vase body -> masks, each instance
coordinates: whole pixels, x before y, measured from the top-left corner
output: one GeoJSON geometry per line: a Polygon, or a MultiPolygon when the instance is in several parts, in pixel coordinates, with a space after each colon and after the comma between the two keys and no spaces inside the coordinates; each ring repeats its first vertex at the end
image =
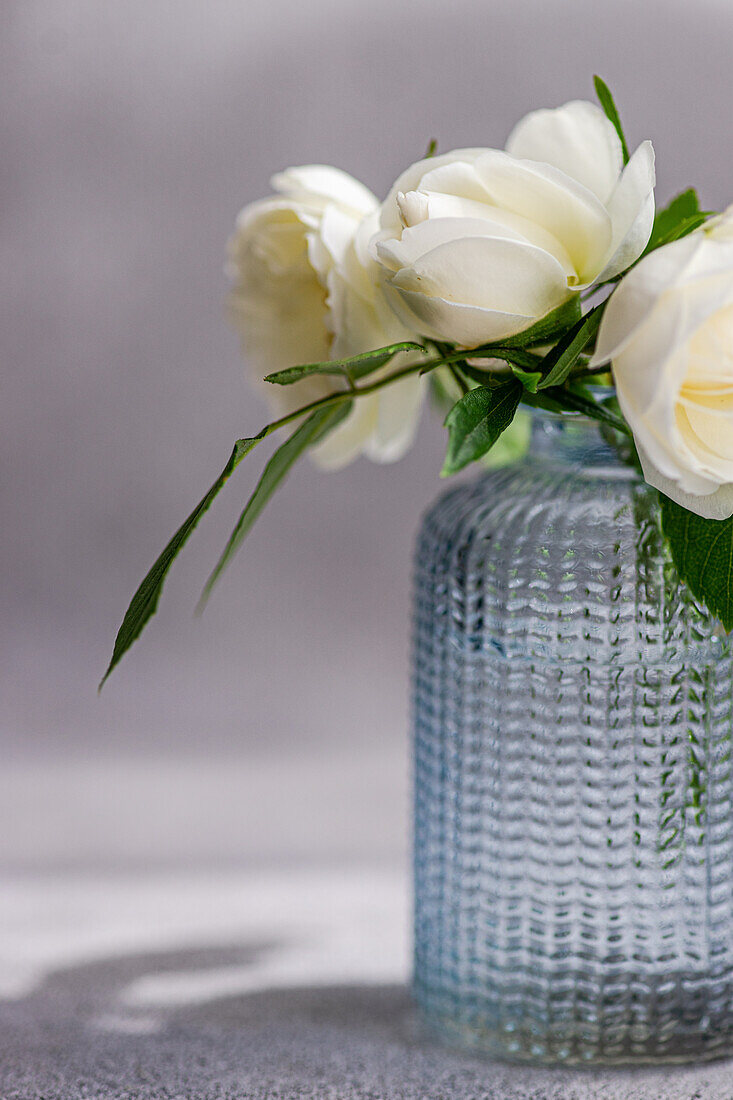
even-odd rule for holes
{"type": "Polygon", "coordinates": [[[425,1022],[448,1040],[512,1060],[600,1063],[680,1061],[723,1055],[733,1048],[733,777],[731,755],[733,660],[727,635],[678,583],[661,540],[656,496],[587,422],[540,416],[533,426],[533,445],[526,460],[447,491],[425,517],[417,546],[414,633],[415,822],[415,996],[425,1022]]]}

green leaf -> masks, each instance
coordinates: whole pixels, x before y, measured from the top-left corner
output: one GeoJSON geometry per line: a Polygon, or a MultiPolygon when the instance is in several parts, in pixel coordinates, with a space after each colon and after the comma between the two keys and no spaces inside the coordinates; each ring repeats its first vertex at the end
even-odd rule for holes
{"type": "Polygon", "coordinates": [[[662,241],[681,224],[701,213],[697,194],[694,189],[688,188],[673,198],[666,207],[656,211],[651,236],[645,251],[650,251],[659,246],[662,241]]]}
{"type": "Polygon", "coordinates": [[[652,233],[644,254],[684,237],[704,224],[713,212],[700,210],[697,193],[692,187],[674,197],[667,206],[656,213],[652,233]]]}
{"type": "Polygon", "coordinates": [[[548,396],[564,410],[576,412],[605,424],[626,435],[631,435],[630,430],[626,422],[614,413],[602,403],[577,390],[564,387],[555,387],[542,391],[542,396],[548,396]]]}
{"type": "Polygon", "coordinates": [[[268,432],[269,426],[255,437],[238,440],[224,469],[201,501],[174,535],[144,578],[133,597],[117,634],[110,663],[99,686],[100,690],[115,667],[140,634],[149,620],[155,613],[167,574],[173,562],[195,528],[238,464],[268,432]]]}
{"type": "Polygon", "coordinates": [[[273,494],[283,481],[294,464],[304,451],[319,442],[343,420],[350,410],[351,401],[314,411],[274,453],[267,464],[254,491],[240,517],[217,564],[206,583],[198,607],[199,612],[203,609],[216,582],[239,548],[273,494]]]}
{"type": "Polygon", "coordinates": [[[524,348],[536,345],[549,344],[553,343],[571,327],[577,322],[581,315],[581,306],[580,295],[575,293],[572,297],[548,313],[530,327],[515,335],[501,340],[501,346],[507,348],[524,348]]]}
{"type": "Polygon", "coordinates": [[[383,366],[397,354],[402,352],[417,351],[424,353],[426,349],[421,345],[411,341],[406,341],[370,351],[352,357],[315,363],[298,365],[275,372],[266,376],[265,381],[279,385],[290,385],[307,376],[316,374],[340,376],[352,381],[362,378],[383,366]]]}
{"type": "Polygon", "coordinates": [[[541,381],[543,376],[541,372],[537,371],[525,371],[511,363],[511,370],[514,375],[528,392],[533,394],[537,393],[538,385],[541,381]]]}
{"type": "Polygon", "coordinates": [[[434,138],[429,141],[426,152],[423,159],[429,159],[435,156],[437,149],[438,144],[436,139],[434,138]]]}
{"type": "MultiPolygon", "coordinates": [[[[665,246],[690,234],[704,224],[710,215],[706,212],[701,212],[686,218],[679,222],[662,237],[658,239],[654,247],[657,248],[665,246]]],[[[644,254],[651,250],[648,246],[644,254]]]]}
{"type": "Polygon", "coordinates": [[[663,532],[668,542],[674,564],[680,577],[696,598],[704,603],[712,614],[718,617],[728,633],[733,629],[733,517],[725,520],[706,519],[687,510],[660,493],[663,532]]]}
{"type": "Polygon", "coordinates": [[[543,378],[539,385],[539,389],[545,389],[562,384],[566,380],[584,348],[597,333],[605,307],[604,303],[592,310],[578,321],[546,356],[543,362],[543,378]]]}
{"type": "Polygon", "coordinates": [[[488,469],[498,469],[518,461],[526,455],[530,447],[532,424],[532,416],[519,408],[512,422],[505,430],[492,448],[480,461],[483,466],[488,469]]]}
{"type": "Polygon", "coordinates": [[[624,166],[629,160],[629,152],[621,123],[619,114],[612,95],[608,87],[600,77],[597,75],[593,78],[595,90],[602,108],[609,120],[613,125],[621,142],[624,166]]]}
{"type": "Polygon", "coordinates": [[[451,410],[444,421],[449,433],[447,453],[441,476],[449,476],[486,454],[511,422],[519,404],[523,391],[521,383],[513,378],[496,386],[481,386],[468,392],[451,410]]]}

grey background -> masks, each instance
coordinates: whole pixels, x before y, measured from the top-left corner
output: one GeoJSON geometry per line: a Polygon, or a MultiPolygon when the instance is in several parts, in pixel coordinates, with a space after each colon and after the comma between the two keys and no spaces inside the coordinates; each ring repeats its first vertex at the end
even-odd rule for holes
{"type": "Polygon", "coordinates": [[[249,390],[236,339],[224,320],[223,246],[240,206],[267,193],[269,174],[287,165],[321,161],[342,166],[382,195],[401,168],[421,156],[431,136],[442,148],[502,144],[513,123],[529,109],[592,95],[592,72],[601,72],[615,92],[632,144],[651,136],[657,153],[659,199],[693,182],[710,208],[722,208],[731,198],[732,9],[726,0],[689,4],[660,0],[300,0],[128,0],[114,5],[85,0],[6,2],[1,8],[2,220],[0,231],[3,356],[1,406],[2,539],[0,861],[11,867],[295,858],[325,853],[400,860],[405,837],[409,571],[417,517],[437,492],[443,440],[437,417],[426,415],[416,447],[400,465],[379,467],[360,461],[340,474],[323,475],[304,462],[271,505],[200,622],[190,617],[198,592],[263,462],[262,451],[248,459],[199,530],[169,580],[158,616],[98,699],[95,690],[128,598],[157,553],[220,469],[235,438],[261,427],[266,411],[249,390]]]}

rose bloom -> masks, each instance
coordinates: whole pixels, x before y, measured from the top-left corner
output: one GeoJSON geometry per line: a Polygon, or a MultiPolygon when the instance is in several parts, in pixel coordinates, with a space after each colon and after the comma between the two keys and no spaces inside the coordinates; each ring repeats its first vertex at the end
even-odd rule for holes
{"type": "MultiPolygon", "coordinates": [[[[240,214],[229,247],[228,272],[233,282],[231,312],[256,378],[293,365],[346,357],[416,337],[396,317],[379,292],[379,269],[367,247],[377,227],[378,200],[366,187],[342,171],[323,165],[288,169],[271,180],[277,195],[248,205],[240,214]]],[[[417,376],[409,376],[383,390],[355,401],[349,416],[310,453],[325,468],[340,468],[361,453],[378,462],[391,462],[403,456],[414,438],[425,386],[417,376]]],[[[261,389],[279,417],[344,387],[343,380],[333,376],[313,375],[287,387],[263,383],[261,389]]],[[[370,376],[370,382],[408,361],[403,354],[370,376]]]]}
{"type": "Polygon", "coordinates": [[[417,162],[398,178],[383,206],[373,248],[384,270],[384,291],[399,317],[411,330],[467,348],[508,337],[525,329],[580,290],[618,274],[640,256],[650,236],[654,214],[654,158],[651,142],[641,144],[624,169],[620,138],[599,106],[576,100],[554,110],[537,110],[520,121],[509,137],[505,151],[478,148],[459,150],[417,162]]]}
{"type": "Polygon", "coordinates": [[[608,302],[600,328],[593,365],[610,362],[621,408],[633,433],[646,480],[676,502],[705,518],[722,519],[733,516],[733,206],[726,213],[688,236],[650,253],[622,280],[608,302]]]}

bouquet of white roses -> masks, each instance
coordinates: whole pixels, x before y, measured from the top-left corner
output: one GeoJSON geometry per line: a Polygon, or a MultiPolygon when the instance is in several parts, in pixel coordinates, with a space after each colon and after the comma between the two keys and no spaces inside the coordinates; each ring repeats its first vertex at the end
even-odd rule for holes
{"type": "Polygon", "coordinates": [[[612,96],[600,78],[594,78],[600,105],[579,101],[529,114],[513,129],[504,150],[470,148],[436,156],[434,148],[398,178],[382,205],[362,184],[338,169],[320,166],[293,168],[273,177],[275,195],[243,209],[229,249],[233,313],[250,359],[275,405],[277,418],[255,435],[238,440],[223,471],[153,565],[134,595],[117,637],[107,676],[152,617],[170,564],[232,472],[261,439],[291,424],[298,425],[269,460],[203,592],[206,597],[279,484],[306,449],[324,467],[337,468],[362,453],[379,462],[395,461],[410,446],[426,394],[450,401],[445,476],[486,457],[524,405],[600,421],[627,449],[648,483],[659,490],[663,530],[680,577],[729,631],[733,626],[733,207],[720,216],[701,210],[694,189],[684,191],[655,213],[653,148],[646,140],[630,156],[612,96]]]}

